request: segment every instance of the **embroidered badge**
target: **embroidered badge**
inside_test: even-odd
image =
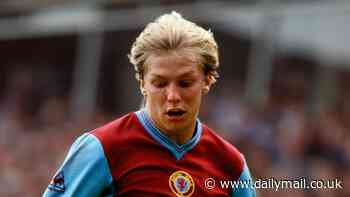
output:
[[[169,178],[169,186],[172,192],[178,197],[190,197],[194,192],[195,188],[195,184],[191,176],[187,172],[183,171],[177,171],[173,173],[172,173],[170,177]]]
[[[50,190],[58,192],[63,192],[65,191],[64,176],[63,172],[61,171],[59,172],[54,176],[49,185],[48,188]]]

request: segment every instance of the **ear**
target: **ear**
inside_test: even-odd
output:
[[[142,95],[145,96],[146,96],[146,91],[144,85],[144,80],[139,80],[139,87]]]
[[[202,89],[203,94],[207,94],[209,92],[211,85],[212,84],[210,79],[209,76],[207,76],[204,81],[204,83]]]

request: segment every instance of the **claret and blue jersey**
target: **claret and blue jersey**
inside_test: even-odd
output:
[[[133,112],[104,126],[82,135],[73,144],[65,160],[50,183],[43,196],[48,197],[54,196],[85,197],[103,196],[134,197],[138,196],[147,197],[155,196],[174,197],[234,196],[239,197],[255,197],[255,189],[240,187],[235,189],[227,188],[221,188],[218,184],[212,188],[208,188],[205,182],[209,177],[213,180],[252,180],[243,155],[234,147],[216,134],[197,119],[195,135],[187,143],[180,145],[175,143],[156,128],[146,111]]]

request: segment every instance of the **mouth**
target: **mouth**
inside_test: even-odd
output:
[[[186,112],[185,110],[179,109],[169,109],[171,110],[167,110],[166,115],[171,118],[179,118],[183,116]]]

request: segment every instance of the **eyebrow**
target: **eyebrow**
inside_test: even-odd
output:
[[[157,74],[151,74],[151,77],[154,78],[160,79],[164,79],[166,78],[162,76]]]
[[[191,76],[196,72],[192,70],[187,72],[186,72],[181,75],[180,76],[180,77],[184,77]]]
[[[192,74],[196,72],[192,70],[187,72],[186,72],[180,75],[179,78],[182,78],[187,77],[192,75],[194,75]],[[152,77],[161,79],[165,79],[167,78],[163,76],[158,74],[151,74]]]

